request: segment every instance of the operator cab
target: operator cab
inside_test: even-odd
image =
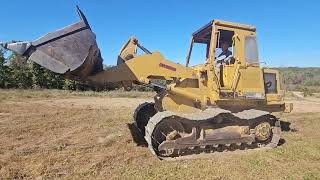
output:
[[[213,59],[218,67],[223,64],[234,64],[235,62],[234,54],[235,50],[234,35],[235,35],[234,31],[228,30],[221,28],[217,28],[213,29],[215,21],[212,21],[194,33],[192,34],[192,38],[187,58],[187,67],[189,64],[192,53],[192,59],[195,53],[198,59],[200,55],[201,58],[205,57],[206,63]],[[200,45],[202,48],[202,52],[192,52],[199,49]],[[212,34],[215,34],[215,37],[212,37]],[[214,44],[213,48],[210,44]]]
[[[214,20],[209,23],[194,33],[193,32],[190,46],[186,60],[186,66],[188,66],[191,58],[195,56],[197,61],[200,57],[205,60],[205,65],[203,66],[206,71],[204,77],[208,77],[208,81],[216,81],[219,89],[219,94],[221,99],[239,97],[249,99],[253,99],[264,100],[265,98],[269,100],[274,99],[279,89],[279,74],[266,68],[260,68],[257,44],[256,39],[256,28],[253,26],[217,20]],[[199,46],[202,47],[202,51],[198,52],[191,52]],[[214,71],[214,75],[209,75],[207,71]],[[192,62],[195,64],[202,64],[198,62]]]
[[[218,20],[214,20],[209,23],[194,33],[193,32],[191,42],[186,61],[186,66],[188,66],[191,58],[193,61],[193,56],[204,58],[206,63],[212,63],[216,68],[215,72],[220,82],[220,87],[224,89],[232,89],[233,83],[234,76],[236,75],[235,71],[237,71],[237,65],[246,66],[259,66],[259,62],[255,32],[256,28],[253,26],[229,22]],[[199,46],[203,47],[201,52],[191,52]]]

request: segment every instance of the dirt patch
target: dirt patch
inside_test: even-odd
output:
[[[287,101],[293,103],[293,113],[305,113],[320,112],[320,99],[318,98],[302,98],[298,100],[289,100]]]

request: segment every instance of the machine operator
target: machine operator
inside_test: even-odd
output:
[[[221,41],[221,48],[222,52],[220,54],[217,58],[217,65],[224,64],[231,64],[232,62],[232,52],[228,49],[229,47],[229,43],[226,41]]]

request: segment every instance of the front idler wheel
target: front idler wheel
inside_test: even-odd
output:
[[[256,138],[257,142],[263,143],[261,142],[265,142],[271,139],[272,135],[272,128],[270,124],[271,123],[265,122],[263,122],[259,124],[255,127],[255,140]]]
[[[178,139],[182,137],[182,133],[184,132],[184,128],[182,124],[178,121],[173,118],[175,117],[173,117],[162,120],[158,125],[157,125],[152,135],[152,144],[154,149],[157,154],[163,157],[167,157],[175,155],[176,151],[174,148],[167,148],[169,149],[159,151],[158,148],[160,144],[166,141],[172,141]]]

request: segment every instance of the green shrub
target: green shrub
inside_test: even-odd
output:
[[[304,88],[302,92],[303,92],[303,96],[305,97],[309,96],[312,96],[313,94],[308,88]]]

